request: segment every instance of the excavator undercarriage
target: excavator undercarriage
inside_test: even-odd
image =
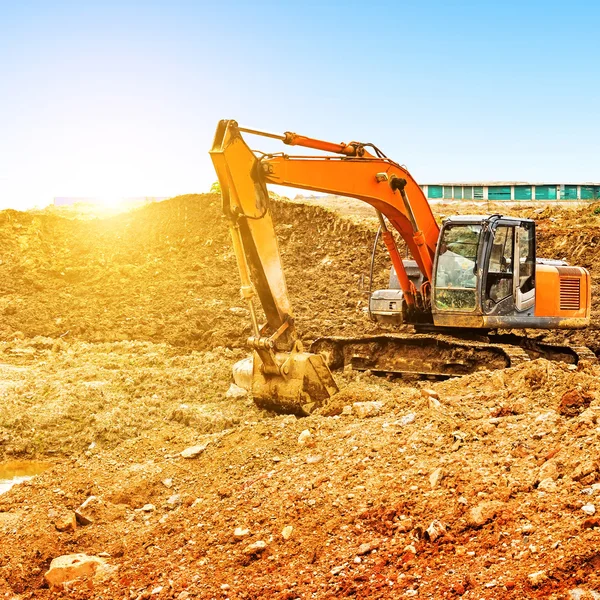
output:
[[[588,347],[546,344],[523,336],[500,335],[490,336],[486,339],[479,335],[473,338],[457,337],[442,333],[438,334],[411,333],[368,336],[359,338],[339,337],[323,337],[314,341],[310,348],[311,352],[324,356],[326,364],[333,370],[348,368],[362,371],[369,370],[376,374],[409,376],[422,378],[443,379],[471,374],[478,371],[504,369],[538,358],[543,358],[575,365],[582,361],[597,362],[596,356]]]

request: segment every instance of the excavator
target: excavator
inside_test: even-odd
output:
[[[541,356],[574,364],[582,360],[597,360],[588,348],[546,344],[522,335],[500,332],[527,329],[581,329],[590,324],[591,284],[589,271],[562,261],[536,258],[535,221],[498,214],[449,217],[439,226],[421,188],[407,170],[370,143],[333,143],[288,132],[281,135],[242,127],[234,120],[221,120],[218,125],[210,154],[221,188],[223,212],[227,220],[241,280],[241,296],[248,306],[253,330],[247,342],[253,353],[243,373],[257,405],[279,412],[306,415],[325,404],[338,390],[331,371],[343,367],[385,373],[430,377],[453,377],[485,369],[505,368]],[[391,333],[356,338],[322,337],[305,350],[296,329],[271,211],[267,183],[358,199],[374,207],[380,226],[379,232],[392,262],[389,288],[373,292],[368,307],[372,318],[387,324],[413,326],[411,334]],[[275,139],[286,145],[321,151],[325,154],[293,155],[252,151],[245,139],[245,134]],[[412,258],[402,259],[396,239],[399,234]],[[254,298],[258,297],[267,323],[260,325]]]

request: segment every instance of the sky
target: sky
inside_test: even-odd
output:
[[[291,131],[331,141],[373,142],[398,163],[405,164],[418,182],[497,180],[571,182],[600,180],[600,76],[600,4],[595,2],[563,2],[361,1],[248,2],[236,1],[54,1],[0,0],[0,208],[46,206],[57,196],[105,197],[164,196],[207,191],[216,178],[208,153],[218,120],[231,117],[244,126],[276,132]],[[250,146],[270,151],[284,148],[253,139]]]

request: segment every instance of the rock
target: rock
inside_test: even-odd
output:
[[[573,480],[578,481],[592,474],[597,470],[598,466],[597,461],[590,459],[584,461],[577,466],[573,471],[571,476]]]
[[[54,521],[55,528],[60,532],[72,532],[76,530],[77,525],[77,521],[75,513],[68,513],[70,514],[62,515],[58,516]]]
[[[161,593],[163,589],[163,586],[157,586],[151,591],[151,595],[157,595]]]
[[[416,417],[416,413],[407,413],[409,414],[405,415],[398,420],[393,423],[396,424],[401,427],[403,427],[415,421]]]
[[[234,530],[234,536],[237,540],[242,539],[250,534],[250,533],[249,529],[246,529],[239,527]]]
[[[180,494],[173,494],[166,500],[168,506],[169,504],[169,508],[174,508],[179,505],[182,504],[182,499]]]
[[[232,382],[225,395],[227,399],[228,398],[235,399],[244,397],[248,395],[248,391],[245,389],[239,386]]]
[[[495,518],[498,513],[502,511],[505,505],[504,502],[498,501],[484,501],[472,508],[468,513],[467,522],[471,527],[480,527]]]
[[[600,527],[600,517],[590,517],[583,522],[582,527],[585,529],[590,529],[598,527]]]
[[[432,542],[440,537],[445,534],[446,530],[446,526],[442,522],[438,520],[431,521],[432,522],[424,533],[424,536],[427,541]]]
[[[156,510],[155,506],[152,504],[146,504],[137,510],[139,510],[143,512],[152,512]]]
[[[541,491],[552,492],[556,491],[558,487],[555,481],[551,478],[545,478],[538,484],[537,489]]]
[[[528,575],[528,580],[531,586],[537,587],[543,583],[549,578],[544,570],[532,573]]]
[[[385,402],[377,401],[370,401],[368,402],[356,402],[352,404],[353,412],[357,417],[362,418],[367,418],[372,417],[378,415],[382,410]]]
[[[373,542],[364,543],[360,545],[356,553],[357,556],[362,556],[371,552],[379,547],[379,543],[375,541],[371,541]]]
[[[444,475],[443,470],[440,466],[432,472],[429,477],[429,481],[432,489],[436,488],[439,483],[443,478]]]
[[[173,479],[171,478],[167,478],[162,481],[163,485],[168,488],[171,488],[173,484]]]
[[[284,527],[281,533],[281,537],[282,536],[284,540],[289,540],[291,536],[293,531],[293,526],[289,525],[285,527]]]
[[[236,385],[244,389],[249,391],[252,389],[253,367],[253,357],[247,357],[235,363],[233,367],[233,378]]]
[[[312,437],[312,436],[311,432],[307,429],[301,432],[298,438],[298,444],[301,445],[306,445],[308,442]]]
[[[414,523],[412,519],[404,517],[396,524],[396,530],[400,533],[407,533],[411,531],[414,527]]]
[[[345,563],[344,565],[340,565],[332,568],[330,572],[333,576],[337,576],[338,575],[342,572],[346,565]]]
[[[591,393],[577,389],[573,389],[566,392],[561,398],[557,411],[562,415],[568,417],[574,417],[578,415],[588,408],[591,402],[594,398]]]
[[[581,510],[586,514],[591,516],[595,514],[596,510],[594,505],[590,503],[583,506],[582,506]]]
[[[92,514],[93,510],[93,505],[98,501],[97,497],[92,495],[87,498],[82,504],[75,512],[75,516],[78,523],[84,526],[92,524],[95,521]]]
[[[177,600],[188,600],[189,597],[190,599],[190,592],[186,591],[188,590],[182,590],[177,597]]]
[[[308,455],[306,459],[306,463],[309,464],[315,464],[321,462],[324,458],[320,455]]]
[[[236,316],[242,317],[246,317],[250,315],[249,310],[245,308],[241,307],[232,307],[228,310]]]
[[[266,542],[259,540],[248,546],[243,550],[244,554],[249,556],[253,555],[260,554],[266,550],[267,546]]]
[[[202,445],[198,445],[186,448],[179,454],[184,458],[188,459],[192,459],[197,457],[205,451],[207,444]]]
[[[538,482],[547,479],[551,479],[554,481],[558,478],[559,474],[557,466],[554,461],[546,461],[540,468],[538,472]]]
[[[75,514],[78,524],[85,526],[93,523],[110,522],[126,517],[127,509],[125,505],[116,505],[106,501],[99,497],[95,496],[89,496],[86,500],[75,512]]]
[[[98,571],[103,569],[106,564],[105,560],[96,556],[89,556],[85,554],[72,554],[58,557],[52,560],[49,570],[43,576],[51,589],[63,589],[66,583],[80,579],[89,579],[94,577]]]
[[[427,399],[429,398],[433,398],[437,400],[439,400],[439,395],[435,390],[428,388],[422,388],[420,391],[421,396],[422,396]]]

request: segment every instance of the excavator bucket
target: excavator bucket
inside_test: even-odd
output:
[[[259,407],[279,413],[306,416],[325,404],[339,390],[330,371],[321,355],[307,352],[275,353],[276,360],[282,365],[282,374],[268,374],[264,372],[263,364],[258,354],[254,353],[252,360],[240,361],[234,369],[234,377],[237,384],[247,388],[249,383],[255,403]]]

